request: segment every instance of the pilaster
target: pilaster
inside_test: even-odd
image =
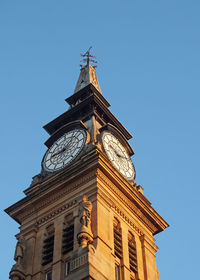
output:
[[[42,276],[43,274],[41,269],[42,253],[43,243],[45,231],[45,230],[44,226],[43,228],[40,228],[37,233],[35,243],[34,257],[32,265],[33,272],[32,273],[33,277],[31,278],[34,280],[43,280]]]
[[[55,220],[54,226],[55,228],[54,246],[53,266],[52,269],[52,278],[55,279],[62,279],[62,242],[63,224],[63,218],[62,216],[58,218],[60,219]]]
[[[27,254],[25,262],[26,262],[26,280],[30,280],[32,279],[33,269],[33,265],[32,265],[34,260],[35,250],[36,238],[37,234],[37,230],[36,228],[32,228],[32,229],[27,232],[26,232],[25,236],[26,242],[26,250]]]
[[[145,234],[140,237],[142,250],[143,255],[144,273],[144,279],[147,280],[157,280],[159,279],[157,266],[156,265],[156,259],[155,254],[158,249],[159,248],[155,245],[153,237],[151,238],[153,239],[148,238]]]
[[[122,242],[123,254],[122,271],[123,276],[123,280],[130,279],[130,274],[129,263],[129,259],[128,242],[128,228],[126,224],[122,221],[121,223],[122,235]]]
[[[139,280],[143,280],[145,279],[144,276],[144,270],[143,257],[142,246],[141,242],[140,237],[139,235],[135,233],[134,235],[136,244],[137,253],[137,257],[138,271],[138,276]]]
[[[79,231],[80,225],[78,211],[78,207],[76,207],[73,212],[74,226],[74,251],[77,251],[79,247],[77,236]]]

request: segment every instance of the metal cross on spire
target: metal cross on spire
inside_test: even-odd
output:
[[[90,49],[91,51],[92,46],[83,54],[79,54],[84,58],[80,61],[87,64],[85,65],[80,64],[81,68],[85,67],[83,66],[89,66],[87,65],[91,64],[91,62],[95,64],[97,63],[97,61],[93,59],[96,59],[97,57],[90,54]],[[97,65],[93,65],[92,65],[94,69],[95,67],[96,69]]]

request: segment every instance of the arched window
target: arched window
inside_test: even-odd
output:
[[[52,272],[51,271],[47,273],[46,274],[45,280],[52,280]]]
[[[128,237],[128,241],[129,257],[129,261],[130,269],[134,276],[136,276],[138,271],[137,258],[136,244],[134,235],[133,234],[129,232]]]
[[[54,226],[55,225],[51,224],[46,229],[45,237],[43,243],[42,261],[42,264],[43,266],[53,261],[53,257],[54,243]]]
[[[122,233],[120,223],[118,220],[119,219],[114,218],[113,228],[114,236],[114,253],[116,257],[115,260],[115,280],[121,280],[121,272],[122,274],[121,267],[121,262],[123,257],[122,242]]]
[[[122,247],[122,235],[121,230],[120,223],[115,217],[114,222],[114,254],[120,259],[122,259],[123,254]]]
[[[74,215],[70,214],[66,216],[64,222],[63,234],[62,245],[62,254],[66,254],[71,251],[73,250],[74,242],[74,229],[73,216]]]

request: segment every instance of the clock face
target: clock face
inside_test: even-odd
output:
[[[75,129],[71,131],[66,133],[61,137],[57,140],[54,143],[49,149],[46,153],[43,160],[43,167],[46,171],[53,172],[58,170],[68,165],[76,158],[83,148],[86,141],[87,136],[85,130],[81,129]]]
[[[102,138],[103,145],[106,153],[111,162],[116,169],[120,171],[121,174],[129,180],[133,180],[135,177],[135,170],[132,162],[129,155],[124,147],[117,138],[110,133],[108,132],[104,132]]]

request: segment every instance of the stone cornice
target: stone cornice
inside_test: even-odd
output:
[[[113,208],[117,214],[121,216],[121,217],[125,222],[129,224],[129,226],[133,228],[134,230],[138,232],[139,235],[142,235],[143,234],[141,230],[132,222],[130,218],[129,219],[125,213],[124,215],[124,213],[120,208],[115,205],[113,205]]]
[[[39,183],[32,186],[32,185],[23,192],[28,196],[25,199],[31,198],[38,195],[39,194],[44,191],[61,182],[62,181],[73,181],[77,175],[77,173],[83,173],[87,172],[88,166],[91,163],[98,159],[98,152],[96,151],[96,147],[92,145],[86,145],[88,146],[84,148],[84,153],[80,155],[80,158],[67,167],[57,172],[50,174],[44,176],[43,180]],[[22,198],[22,200],[18,202],[19,203],[24,200]],[[16,204],[12,205],[15,206],[17,203]],[[8,209],[12,207],[12,206],[8,208]]]
[[[37,221],[35,225],[38,226],[40,226],[53,218],[59,215],[63,212],[67,210],[68,209],[72,208],[73,206],[77,205],[77,200],[75,200],[77,199],[73,200],[66,204],[61,206],[62,207],[57,208],[52,211],[51,210],[48,214],[44,215],[39,219]]]
[[[153,234],[157,233],[169,226],[164,219],[156,212],[148,201],[148,200],[142,198],[146,198],[133,188],[125,179],[123,181],[123,176],[120,177],[112,167],[105,157],[100,155],[101,164],[99,164],[100,168],[98,170],[98,180],[111,189],[114,194],[133,212],[134,212],[136,216],[146,224]],[[123,192],[123,197],[122,195]]]
[[[54,202],[57,201],[66,195],[76,190],[82,186],[82,185],[92,181],[91,184],[92,184],[96,177],[96,172],[93,170],[94,171],[90,172],[85,176],[80,176],[76,178],[74,182],[69,182],[69,186],[67,181],[63,183],[58,185],[52,186],[51,192],[48,191],[46,194],[44,194],[36,199],[30,203],[25,204],[21,207],[10,213],[9,213],[11,217],[21,224],[23,221],[35,213],[36,213],[42,209],[43,209]]]
[[[141,211],[138,207],[129,200],[125,198],[125,197],[115,185],[112,184],[102,173],[98,173],[98,177],[102,182],[103,180],[103,184],[107,186],[117,197],[130,211],[134,213],[137,218],[141,221],[149,228],[152,233],[154,233],[157,229],[147,218]],[[124,217],[124,213],[119,209],[119,207],[113,204],[112,206],[115,210],[119,214],[123,217]]]
[[[98,197],[99,195],[109,207],[110,208],[112,208],[115,212],[116,213],[131,227],[137,232],[139,236],[143,234],[143,232],[131,221],[131,217],[130,219],[127,214],[125,214],[123,210],[109,197],[105,194],[102,190],[98,189]]]
[[[35,225],[31,225],[22,230],[21,231],[20,233],[16,235],[17,240],[20,235],[21,235],[25,237],[25,239],[34,238],[35,238],[38,231],[38,227],[34,224]]]
[[[85,173],[87,175],[89,166],[91,170],[91,168],[90,164],[97,164],[98,154],[98,153],[95,148],[96,147],[89,147],[92,149],[87,152],[87,155],[83,155],[80,159],[72,164],[68,167],[48,177],[48,175],[42,182],[35,185],[34,186],[27,189],[32,189],[32,192],[28,195],[27,196],[16,203],[12,205],[6,209],[5,210],[6,213],[12,216],[12,212],[21,206],[22,206],[35,199],[39,199],[37,198],[40,197],[50,189],[54,188],[55,186],[59,186],[63,184],[69,184],[75,181],[76,181],[77,177],[83,177]]]
[[[145,224],[151,231],[154,234],[158,233],[168,226],[164,219],[151,207],[151,203],[136,189],[137,184],[132,186],[129,182],[112,167],[107,158],[102,152],[93,146],[90,150],[77,161],[68,168],[64,169],[60,172],[48,178],[43,182],[33,187],[34,191],[29,195],[20,201],[5,210],[11,217],[21,224],[25,220],[47,206],[79,188],[85,184],[89,183],[93,184],[98,181],[104,185],[113,192],[119,200]],[[118,211],[116,207],[114,211]]]

